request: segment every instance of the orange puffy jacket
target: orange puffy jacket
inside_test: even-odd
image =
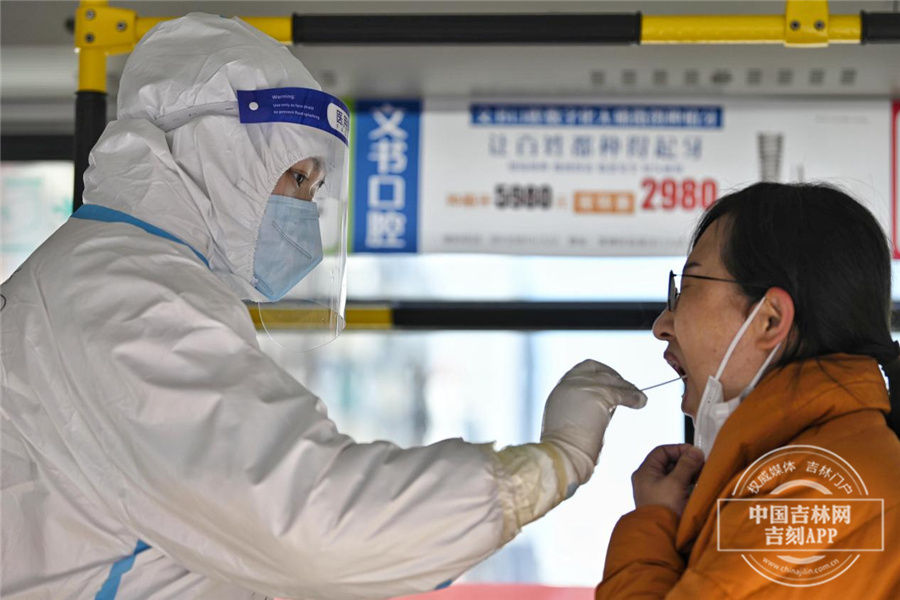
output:
[[[611,537],[603,578],[596,590],[596,600],[634,598],[706,599],[711,598],[758,598],[768,600],[830,598],[900,599],[900,441],[888,426],[885,417],[890,405],[884,380],[876,362],[868,357],[837,354],[790,364],[767,375],[724,424],[680,519],[671,509],[657,505],[643,506],[620,518]],[[821,553],[820,566],[835,556],[850,567],[834,571],[830,580],[810,587],[804,578],[773,580],[757,572],[760,562],[780,554],[729,552],[718,548],[764,548],[773,538],[762,544],[763,532],[748,511],[750,503],[770,507],[776,500],[791,507],[829,497],[807,485],[778,486],[768,485],[752,494],[746,492],[747,477],[741,475],[756,460],[785,445],[810,445],[824,450],[814,450],[825,457],[836,454],[852,466],[866,486],[868,500],[854,507],[876,507],[880,510],[841,526],[843,542],[869,549],[852,561],[854,553]],[[883,538],[880,508],[877,499],[883,499]],[[723,502],[717,500],[738,497],[754,499]],[[841,544],[830,549],[852,547]],[[803,478],[802,470],[793,479]],[[817,547],[829,549],[827,542]],[[883,551],[875,550],[882,541]]]

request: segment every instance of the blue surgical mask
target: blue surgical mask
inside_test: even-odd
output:
[[[260,227],[255,248],[253,286],[272,302],[280,299],[321,262],[323,255],[318,209],[315,203],[273,193],[269,198]]]

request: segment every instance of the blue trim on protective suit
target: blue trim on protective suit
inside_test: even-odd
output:
[[[131,555],[118,561],[112,565],[109,575],[100,590],[96,595],[94,600],[114,600],[117,594],[118,588],[123,574],[131,569],[135,561],[135,556],[151,547],[139,539],[135,549]]]
[[[149,233],[175,242],[187,246],[209,269],[209,262],[204,256],[189,244],[164,230],[123,212],[103,206],[91,204],[82,205],[71,217],[104,222],[121,222],[130,224],[138,227]]]

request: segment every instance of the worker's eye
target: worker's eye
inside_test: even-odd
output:
[[[308,180],[307,179],[306,175],[305,175],[301,173],[291,171],[292,175],[294,178],[295,182],[298,187],[302,185],[304,181]]]

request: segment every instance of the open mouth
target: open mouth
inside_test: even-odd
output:
[[[677,359],[672,353],[666,351],[664,354],[664,358],[669,365],[673,368],[684,381],[687,381],[687,376],[686,372]]]

